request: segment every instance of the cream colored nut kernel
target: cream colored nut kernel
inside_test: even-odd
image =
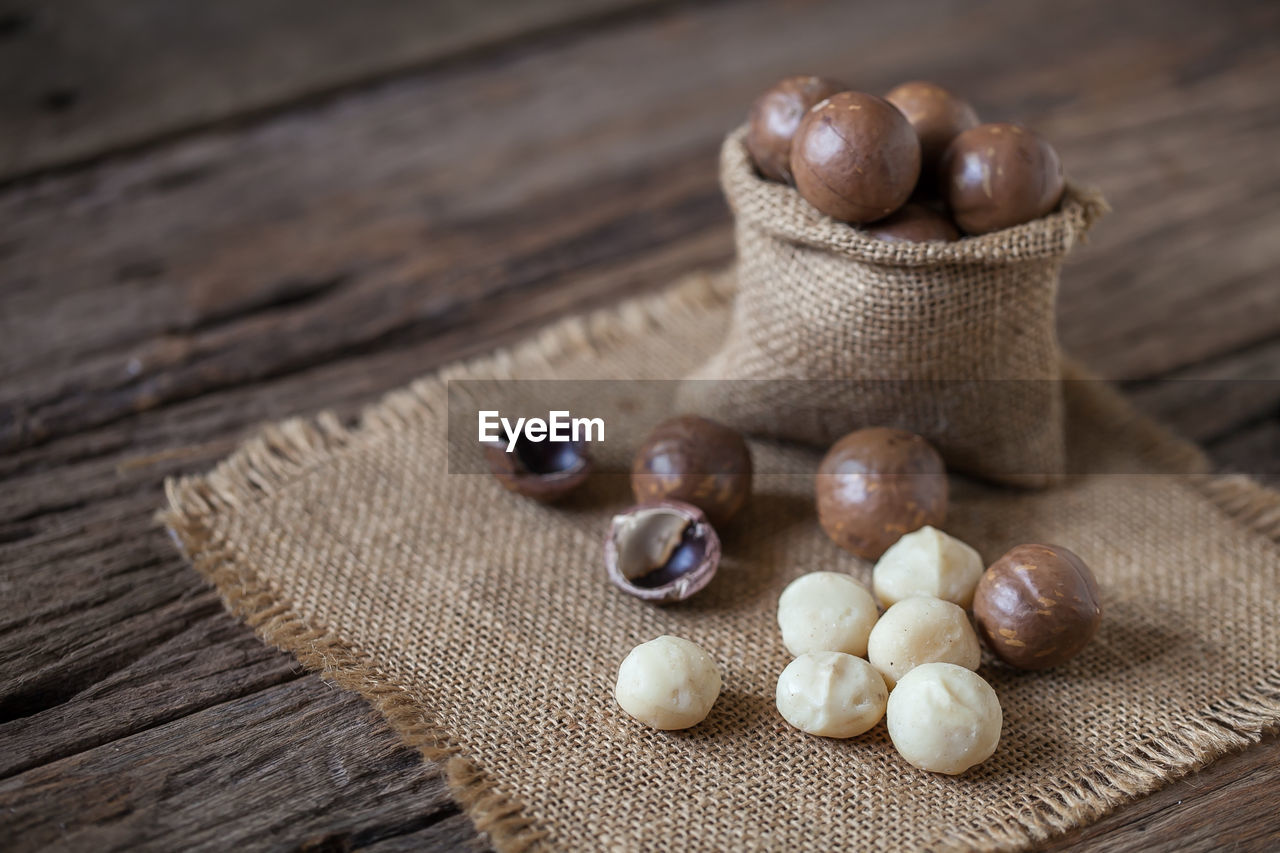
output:
[[[890,688],[910,670],[922,664],[936,662],[955,664],[976,671],[981,659],[981,649],[979,640],[964,610],[951,602],[929,597],[912,597],[898,602],[885,611],[873,628],[868,639],[868,660],[883,676]]]
[[[863,659],[839,652],[820,651],[803,654],[791,662],[780,675],[776,690],[776,706],[788,723],[806,733],[833,738],[849,738],[866,732],[884,716],[889,691],[880,675]]]
[[[889,697],[886,714],[888,732],[895,747],[906,761],[926,771],[957,775],[984,761],[993,754],[999,741],[1002,723],[1002,712],[995,692],[987,682],[974,672],[951,663],[928,663],[915,668],[903,676]]]
[[[965,608],[971,607],[976,586],[985,569],[981,556],[975,549],[960,540],[930,526],[926,526],[903,536],[883,554],[873,569],[873,589],[879,602],[886,607],[912,596],[928,596],[950,601]]]
[[[835,651],[863,657],[867,650],[867,638],[877,618],[878,610],[872,595],[864,586],[848,575],[834,572],[815,572],[802,576],[789,584],[780,596],[777,616],[785,647],[794,657],[813,651]]]
[[[665,635],[634,647],[620,665],[615,690],[615,698],[624,711],[642,723],[657,729],[672,730],[690,728],[705,719],[720,693],[722,682],[717,666],[709,654],[696,644],[681,638]]]

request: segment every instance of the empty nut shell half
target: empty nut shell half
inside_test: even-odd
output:
[[[493,474],[506,489],[542,502],[550,502],[560,499],[583,484],[589,475],[592,465],[585,442],[533,442],[521,435],[510,452],[501,443],[487,443],[483,446],[486,459]]]
[[[705,587],[714,576],[721,556],[721,546],[718,536],[702,511],[693,505],[675,501],[662,501],[636,505],[613,518],[605,547],[605,565],[611,582],[633,596],[656,603],[666,603],[687,599]]]

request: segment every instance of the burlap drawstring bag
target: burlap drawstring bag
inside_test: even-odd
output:
[[[1107,208],[1099,194],[1070,185],[1058,211],[1031,223],[952,243],[915,244],[883,242],[820,214],[791,187],[765,180],[754,171],[741,128],[727,136],[721,151],[721,183],[736,220],[738,294],[724,346],[690,378],[727,381],[691,383],[680,397],[684,406],[753,434],[795,440],[824,448],[852,429],[890,423],[924,435],[940,449],[950,467],[1000,481],[1041,486],[1057,480],[1065,466],[1060,352],[1054,322],[1060,268],[1069,251]]]

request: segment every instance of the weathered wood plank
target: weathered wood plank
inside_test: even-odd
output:
[[[964,15],[939,0],[929,14],[877,6],[875,26],[848,4],[815,4],[802,17],[770,4],[749,3],[676,13],[542,51],[505,53],[486,65],[442,69],[269,121],[241,132],[202,135],[150,154],[0,193],[0,216],[10,221],[0,300],[0,362],[9,385],[0,400],[0,447],[18,447],[217,388],[446,329],[466,288],[480,297],[521,284],[555,286],[556,278],[599,260],[643,257],[657,243],[726,232],[727,214],[716,198],[713,154],[722,131],[739,120],[753,90],[799,65],[846,75],[878,90],[905,76],[932,73],[971,93],[989,116],[1022,116],[1052,134],[1074,174],[1107,187],[1117,209],[1068,271],[1062,310],[1064,340],[1094,366],[1113,376],[1149,376],[1263,339],[1277,331],[1277,290],[1263,286],[1279,251],[1266,236],[1280,224],[1280,181],[1269,166],[1280,96],[1267,81],[1280,71],[1280,58],[1266,35],[1279,13],[1274,6],[1241,6],[1238,27],[1210,26],[1194,8],[1131,10],[1125,26],[1092,28],[1103,7],[1028,4]],[[979,26],[1003,62],[974,63],[957,35]],[[1029,26],[1052,6],[1054,38]],[[1033,65],[1038,72],[1011,76],[1008,69]],[[915,19],[937,20],[921,30],[906,26]]]
[[[391,836],[367,845],[359,844],[354,848],[371,853],[415,853],[419,851],[454,850],[474,852],[483,848],[478,845],[474,829],[465,815],[459,814],[446,817],[422,829],[409,834]]]
[[[1210,445],[1209,451],[1225,470],[1247,474],[1273,488],[1280,488],[1280,413],[1266,420],[1235,431]]]
[[[41,711],[0,723],[0,737],[8,746],[0,756],[0,779],[195,713],[205,708],[300,677],[302,671],[291,657],[274,651],[260,642],[219,607],[219,611],[165,641],[147,646],[142,654],[115,672],[98,676],[68,699]]]
[[[180,130],[257,111],[281,103],[434,63],[503,41],[568,26],[586,24],[646,5],[638,0],[489,0],[485,3],[379,0],[375,7],[338,0],[225,0],[217,3],[165,0],[135,0],[126,6],[110,0],[44,0],[38,3],[6,3],[4,32],[0,37],[0,79],[7,81],[0,105],[0,179],[99,155]]]
[[[1261,744],[1222,758],[1211,765],[1117,811],[1093,825],[1065,835],[1043,846],[1043,850],[1127,851],[1179,850],[1189,853],[1213,853],[1224,850],[1243,851],[1273,851],[1280,836],[1280,790],[1276,783],[1280,762],[1280,736],[1271,733]]]
[[[1170,425],[1186,437],[1197,442],[1210,444],[1231,435],[1244,425],[1266,419],[1280,411],[1280,340],[1274,340],[1168,374],[1155,381],[1132,383],[1125,388],[1138,406],[1155,418]]]
[[[404,748],[358,697],[342,692],[312,676],[209,707],[179,721],[161,725],[0,781],[0,806],[10,850],[35,850],[54,846],[74,850],[208,850],[281,848],[308,839],[338,839],[362,834],[372,842],[381,833],[412,831],[452,811],[442,778],[413,751]]]

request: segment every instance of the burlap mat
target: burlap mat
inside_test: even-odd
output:
[[[488,476],[445,473],[445,377],[679,377],[708,356],[728,318],[726,281],[703,276],[656,297],[557,325],[527,345],[423,380],[373,406],[353,430],[327,415],[270,426],[208,475],[171,482],[166,520],[197,567],[260,635],[346,688],[361,691],[425,757],[444,760],[454,793],[478,826],[499,849],[774,849],[801,850],[1020,846],[1087,821],[1257,736],[1280,718],[1280,547],[1280,497],[1243,479],[1203,476],[1200,454],[1135,416],[1120,399],[1093,382],[1068,392],[1069,454],[1073,469],[1129,472],[1073,476],[1061,487],[1033,494],[958,481],[948,528],[992,559],[1020,540],[1062,542],[1086,557],[1099,576],[1107,612],[1100,633],[1083,657],[1048,673],[1018,674],[984,663],[1004,709],[1004,732],[994,758],[964,777],[917,772],[895,754],[882,727],[848,742],[807,737],[783,724],[772,703],[776,676],[788,661],[773,619],[778,593],[796,575],[823,568],[868,575],[868,567],[830,543],[816,525],[811,496],[814,452],[755,444],[760,479],[750,508],[723,532],[727,555],[716,581],[690,602],[662,610],[623,595],[605,581],[600,555],[607,518],[628,501],[625,478],[600,476],[563,508],[544,508],[506,493]],[[644,729],[622,713],[610,695],[617,665],[633,645],[664,633],[686,636],[707,648],[723,667],[725,690],[706,722],[685,733]]]

